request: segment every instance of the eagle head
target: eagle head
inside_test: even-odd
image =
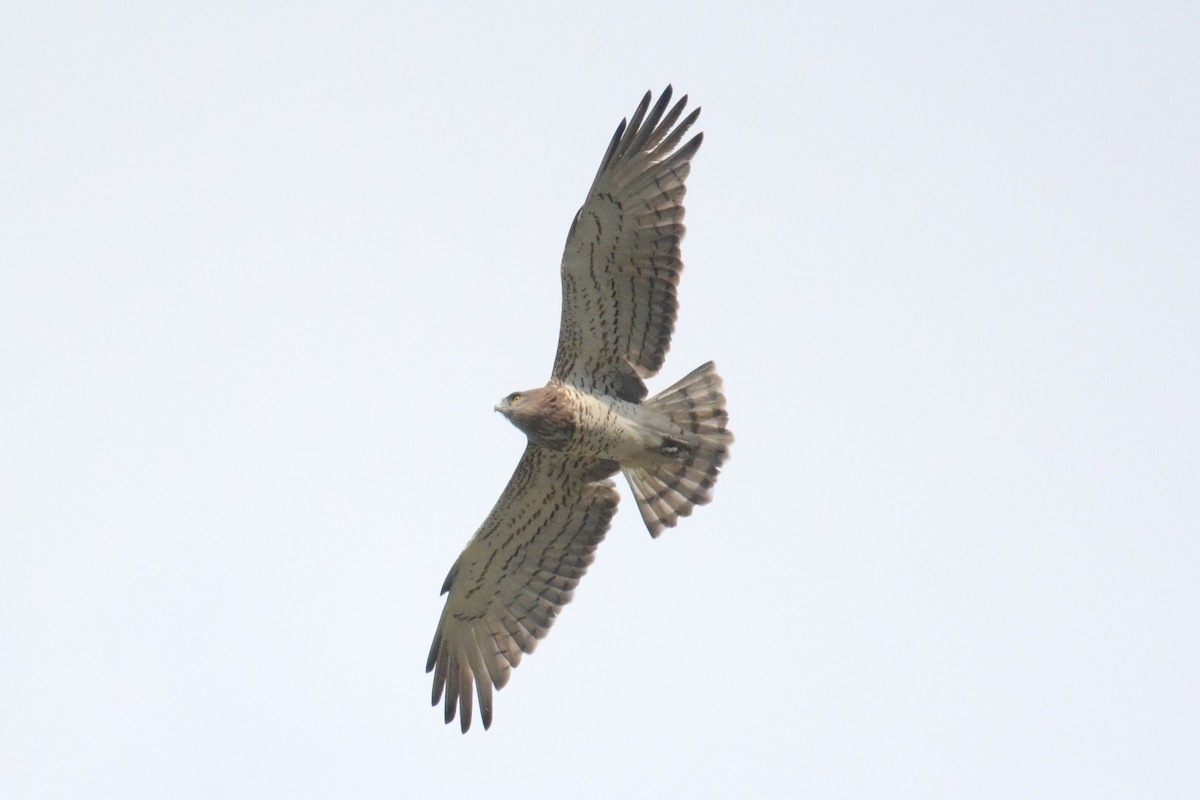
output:
[[[502,414],[519,429],[525,433],[532,442],[545,446],[559,448],[566,444],[574,433],[574,420],[565,397],[550,387],[512,393],[503,398],[494,408]]]

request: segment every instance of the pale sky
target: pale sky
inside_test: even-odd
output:
[[[432,7],[398,3],[4,4],[0,19],[0,793],[2,798],[516,797],[1181,798],[1200,796],[1200,199],[1200,7],[1195,4],[678,4],[616,2],[581,5],[519,3]],[[491,409],[502,395],[546,381],[556,345],[561,245],[615,126],[646,92],[670,84],[701,106],[705,141],[691,172],[678,327],[655,392],[711,358],[724,376],[736,442],[711,504],[651,541],[622,482],[622,509],[574,601],[497,698],[492,730],[444,727],[424,667],[447,570],[506,484],[524,437]]]

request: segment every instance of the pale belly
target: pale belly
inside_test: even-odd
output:
[[[594,396],[569,388],[577,403],[576,429],[566,451],[602,460],[615,460],[623,466],[645,466],[662,460],[660,449],[669,435],[678,433],[677,428],[666,416],[637,404],[606,396]]]

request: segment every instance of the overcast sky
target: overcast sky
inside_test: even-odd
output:
[[[1193,3],[817,4],[616,3],[587,4],[223,3],[3,4],[0,22],[0,790],[3,798],[526,797],[1182,798],[1200,796],[1200,208],[1200,7]],[[499,694],[491,731],[443,726],[424,668],[447,570],[502,490],[525,443],[492,404],[548,378],[557,336],[561,245],[615,127],[647,91],[670,83],[700,106],[705,141],[691,172],[678,330],[655,392],[710,358],[724,375],[736,442],[711,504],[651,541],[622,481],[623,509],[557,627]]]

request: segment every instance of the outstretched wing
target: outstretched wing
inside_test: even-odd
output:
[[[686,95],[667,111],[672,91],[669,85],[647,115],[651,97],[648,91],[629,122],[619,124],[586,199],[571,225],[561,267],[563,301],[559,341],[552,377],[590,393],[606,394],[637,402],[646,396],[644,380],[660,370],[673,332],[677,309],[676,288],[682,268],[680,241],[684,233],[684,198],[691,160],[703,140],[700,133],[675,150],[701,111],[697,108],[676,125],[687,101]]]
[[[452,567],[441,592],[449,594],[429,654],[426,670],[434,672],[432,701],[435,706],[445,695],[445,721],[451,723],[458,707],[463,733],[472,724],[473,682],[484,727],[490,727],[492,712],[492,687],[502,688],[524,653],[530,653],[547,632],[593,559],[594,550],[605,535],[619,500],[612,482],[605,479],[616,470],[611,462],[585,463],[530,444],[495,507]]]

